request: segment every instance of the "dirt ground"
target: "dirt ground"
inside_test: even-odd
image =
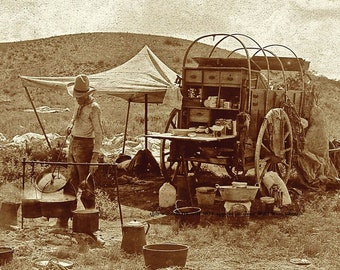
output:
[[[112,221],[100,219],[99,231],[95,234],[106,242],[103,246],[96,242],[92,238],[85,234],[72,232],[72,220],[69,221],[69,226],[68,230],[55,228],[56,219],[48,219],[44,217],[32,219],[25,218],[21,224],[21,210],[18,211],[18,221],[16,225],[6,226],[0,229],[0,246],[9,246],[15,249],[14,255],[14,259],[27,265],[33,265],[36,260],[46,259],[55,257],[62,258],[68,257],[60,250],[65,250],[76,249],[84,253],[89,253],[96,249],[106,249],[110,250],[113,246],[119,249],[122,240],[121,221],[119,213],[119,207],[113,209],[112,215],[117,216],[116,220]],[[159,188],[164,183],[162,178],[143,180],[131,179],[131,178],[119,184],[119,194],[124,224],[133,220],[146,221],[153,227],[153,224],[164,225],[167,230],[173,228],[174,224],[174,215],[171,214],[173,209],[160,209],[158,205]],[[290,264],[281,265],[281,268],[275,268],[283,262],[265,262],[261,261],[256,264],[253,269],[298,269],[296,265]],[[215,222],[224,222],[224,217],[217,215],[205,215],[203,210],[201,217],[201,223],[202,227]],[[188,261],[186,269],[202,269],[202,262],[197,261]],[[239,261],[228,261],[229,269],[241,269]],[[105,190],[114,198],[117,194],[116,190],[112,187],[106,187]],[[218,212],[222,214],[224,210],[223,204],[219,204]],[[212,264],[219,268],[222,262],[213,262]],[[157,234],[157,229],[154,229],[153,234]],[[307,269],[318,269],[311,266]],[[83,269],[80,267],[75,267],[72,269]],[[138,262],[143,264],[141,257]],[[244,269],[250,269],[244,265]],[[13,268],[3,268],[12,270]],[[31,268],[21,268],[24,269],[33,269]]]

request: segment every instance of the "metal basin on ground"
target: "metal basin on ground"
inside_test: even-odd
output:
[[[152,244],[143,246],[143,253],[145,264],[148,269],[155,269],[171,267],[184,267],[186,263],[189,246],[180,244],[170,243],[165,243],[163,244]]]

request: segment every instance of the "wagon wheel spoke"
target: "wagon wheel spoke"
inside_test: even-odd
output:
[[[261,146],[266,152],[271,153],[272,153],[272,149],[271,151],[266,145],[262,143]]]

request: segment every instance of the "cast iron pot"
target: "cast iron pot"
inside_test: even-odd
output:
[[[3,265],[10,262],[11,260],[12,262],[13,257],[14,249],[9,247],[0,247],[0,265]]]
[[[22,211],[22,216],[25,218],[37,218],[42,216],[41,209],[41,204],[39,199],[22,199],[22,205],[21,203]]]
[[[77,198],[72,196],[56,199],[51,200],[51,198],[47,199],[41,199],[40,203],[42,216],[49,218],[68,218],[72,217],[72,211],[76,209],[77,203]]]
[[[82,210],[75,210],[71,212],[73,213],[72,226],[73,232],[82,233],[93,233],[99,230],[99,210],[95,209],[84,209]]]

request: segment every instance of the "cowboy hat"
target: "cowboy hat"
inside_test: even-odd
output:
[[[68,85],[67,90],[68,88],[68,92],[71,96],[76,98],[91,94],[92,93],[96,90],[91,86],[89,84],[89,80],[87,76],[83,74],[79,74],[75,79],[75,82]]]

